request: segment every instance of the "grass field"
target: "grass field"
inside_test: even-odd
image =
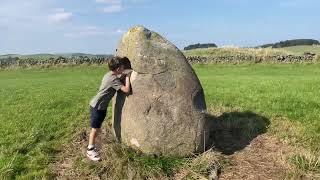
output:
[[[306,52],[314,53],[318,55],[320,55],[320,46],[291,46],[293,47],[279,48],[279,50],[283,50],[289,52],[290,54],[297,55],[302,55]]]
[[[285,55],[302,55],[306,52],[314,53],[318,55],[320,55],[320,46],[291,46],[293,47],[279,48],[260,48],[256,49],[252,48],[206,48],[184,51],[185,56],[203,56],[207,57],[212,56],[236,56],[234,55],[241,56],[264,56]]]
[[[73,139],[73,135],[81,128],[88,125],[88,102],[95,93],[105,72],[106,67],[87,66],[67,67],[41,69],[0,70],[0,113],[0,178],[38,178],[50,176],[49,164],[55,159],[55,155],[61,151],[62,145]],[[283,138],[296,139],[292,141],[312,150],[315,154],[319,151],[320,141],[320,65],[287,64],[227,65],[195,65],[194,68],[203,86],[209,108],[214,109],[232,108],[241,111],[248,110],[267,117],[271,120],[271,130]],[[290,125],[292,132],[282,132],[281,123],[277,122],[278,118]]]
[[[191,56],[202,56],[206,57],[215,56],[267,56],[282,55],[286,55],[290,53],[280,49],[260,48],[262,49],[246,48],[199,48],[201,49],[196,49],[185,51],[184,52],[184,53],[186,57]]]

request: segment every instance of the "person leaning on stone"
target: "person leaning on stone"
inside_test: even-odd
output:
[[[86,152],[88,158],[94,161],[99,161],[100,157],[98,152],[95,146],[97,136],[98,136],[101,131],[101,126],[106,116],[107,110],[108,105],[114,95],[115,95],[116,91],[120,90],[125,93],[129,93],[130,89],[130,70],[125,70],[125,62],[129,60],[126,57],[122,58],[118,57],[114,57],[108,61],[108,66],[111,72],[106,73],[103,78],[98,92],[96,96],[90,101],[90,122],[91,130],[89,138],[89,143],[87,149],[87,154]],[[119,76],[125,76],[124,84],[121,82]]]

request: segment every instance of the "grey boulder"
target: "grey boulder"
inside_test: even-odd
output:
[[[119,44],[115,55],[129,58],[133,71],[131,75],[131,80],[132,92],[128,95],[121,92],[117,93],[113,100],[113,123],[115,135],[123,143],[146,154],[185,155],[190,155],[194,153],[203,151],[208,138],[205,132],[205,115],[206,107],[203,89],[197,76],[181,51],[171,43],[160,35],[141,26],[137,26],[132,28],[124,34]]]

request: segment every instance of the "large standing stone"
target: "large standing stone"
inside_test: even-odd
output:
[[[118,46],[116,56],[125,56],[129,58],[132,67],[134,71],[131,76],[132,93],[127,96],[119,91],[113,102],[113,114],[115,133],[117,137],[124,143],[147,154],[170,154],[189,155],[195,152],[203,151],[206,139],[204,131],[205,115],[206,106],[202,87],[196,75],[181,51],[160,35],[141,26],[137,26],[132,28],[124,34]]]

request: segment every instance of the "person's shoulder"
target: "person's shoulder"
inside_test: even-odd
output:
[[[111,72],[107,72],[103,77],[102,81],[105,83],[109,83],[108,82],[113,80],[113,77]]]
[[[112,82],[120,80],[120,78],[116,75],[115,75],[111,72],[107,72],[109,73],[106,73],[104,77],[104,81]]]
[[[114,78],[113,77],[113,75],[111,71],[110,71],[106,73],[103,78],[106,79]]]

